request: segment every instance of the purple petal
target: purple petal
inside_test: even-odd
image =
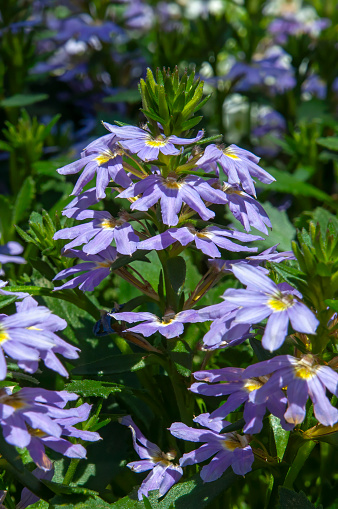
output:
[[[203,467],[200,473],[201,477],[204,482],[209,482],[214,481],[220,478],[225,471],[231,464],[233,460],[233,453],[228,451],[222,450],[215,455],[212,459],[209,464]]]
[[[292,326],[296,331],[308,334],[315,334],[316,329],[319,323],[318,319],[315,316],[302,302],[294,301],[293,305],[287,310]]]
[[[283,343],[287,334],[289,319],[288,312],[285,310],[278,312],[273,312],[270,316],[267,323],[264,334],[262,338],[262,346],[271,352],[278,349]]]

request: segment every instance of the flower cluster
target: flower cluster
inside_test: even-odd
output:
[[[37,388],[31,388],[25,387],[15,393],[10,387],[1,388],[0,397],[0,423],[4,438],[8,443],[20,448],[27,448],[32,459],[39,468],[46,471],[52,469],[53,464],[45,452],[45,446],[67,457],[80,459],[86,457],[86,450],[82,445],[69,442],[65,437],[79,438],[86,441],[96,441],[100,439],[99,434],[74,428],[74,425],[87,420],[92,407],[86,403],[75,408],[64,409],[67,403],[78,399],[78,395],[64,391],[58,392]]]

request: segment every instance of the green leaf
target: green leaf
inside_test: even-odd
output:
[[[133,262],[133,261],[137,261],[141,260],[143,262],[150,262],[145,254],[150,252],[143,250],[138,250],[131,256],[120,256],[111,266],[111,270],[115,270],[119,268],[129,264]]]
[[[315,506],[307,499],[306,495],[302,492],[297,493],[282,486],[279,489],[279,504],[278,509],[322,509],[322,505]]]
[[[281,171],[273,168],[268,168],[267,171],[277,180],[269,184],[260,184],[260,187],[283,193],[290,193],[296,196],[306,196],[315,198],[321,201],[328,202],[333,202],[332,198],[327,194],[316,187],[310,184],[303,182],[299,180],[293,175],[285,171]]]
[[[7,306],[16,301],[17,297],[15,296],[0,295],[0,309]]]
[[[338,312],[338,300],[332,299],[326,299],[324,302],[325,304],[335,311]]]
[[[123,391],[128,389],[122,385],[113,383],[97,381],[93,380],[72,380],[72,382],[66,385],[65,388],[67,391],[76,393],[84,397],[101,397],[107,399],[110,394],[115,393],[119,393]]]
[[[135,89],[136,90],[126,90],[105,98],[103,100],[104,103],[115,103],[119,102],[136,103],[141,101],[141,96],[139,91]]]
[[[54,497],[51,501],[50,507],[53,507],[53,509],[108,509],[112,506],[106,502],[99,497],[83,494],[71,495],[61,494]],[[85,491],[90,492],[90,489]],[[84,491],[83,487],[81,491]]]
[[[0,106],[4,108],[18,107],[22,107],[37,103],[46,100],[49,96],[46,94],[16,94],[0,101]]]
[[[100,376],[139,370],[144,368],[149,363],[155,360],[153,355],[146,355],[143,353],[135,353],[131,354],[110,356],[84,365],[78,366],[71,371],[75,375],[93,375]]]
[[[330,150],[337,151],[338,151],[338,137],[327,137],[323,138],[319,138],[316,140],[318,144]]]
[[[144,494],[143,496],[143,500],[144,508],[147,509],[153,509],[153,508],[148,499]]]
[[[24,181],[15,201],[13,211],[13,217],[12,221],[14,225],[15,224],[23,220],[26,216],[31,208],[32,202],[34,198],[35,194],[35,183],[32,177],[28,176]]]
[[[183,285],[185,281],[186,275],[186,264],[184,258],[180,256],[176,256],[168,259],[167,262],[167,267],[171,284],[175,292],[178,293],[180,289]]]
[[[277,454],[278,458],[282,461],[287,446],[290,433],[290,431],[285,431],[282,427],[279,419],[275,416],[271,414],[269,417],[270,423],[274,436]]]
[[[181,127],[183,131],[189,130],[196,126],[203,118],[202,116],[196,116],[198,117],[194,117],[186,121],[181,124]]]

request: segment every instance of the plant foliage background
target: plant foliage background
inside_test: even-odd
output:
[[[0,349],[2,353],[0,392],[0,504],[6,508],[216,508],[336,508],[338,481],[336,463],[338,433],[337,318],[338,307],[337,128],[338,85],[337,68],[337,11],[335,2],[197,0],[161,1],[8,0],[0,3],[0,115],[1,119],[0,242]],[[198,420],[199,414],[213,413],[233,396],[223,387],[251,379],[263,386],[276,376],[258,364],[287,355],[299,384],[291,395],[291,378],[281,380],[279,397],[271,388],[270,397],[282,405],[282,411],[268,407],[253,425],[241,401],[217,421]],[[202,425],[216,423],[223,440],[220,450],[247,452],[240,460],[247,467],[245,471],[224,464],[215,480],[203,477],[208,458],[195,459],[192,427],[202,437]],[[231,333],[251,306],[247,292],[256,292],[254,299],[270,298],[265,305],[272,317],[297,309],[289,324],[276,322],[263,339],[267,315],[246,320],[247,330]],[[140,439],[154,469],[153,484],[144,484],[145,475],[127,467],[128,462],[140,462],[132,437]],[[94,219],[95,227],[115,232],[106,243],[84,231],[84,220]],[[140,206],[146,178],[155,203]],[[266,402],[259,389],[249,388],[251,406]],[[223,368],[218,396],[212,375]],[[182,208],[169,197],[184,191]],[[316,379],[317,389],[309,388],[309,400],[304,383]],[[86,270],[77,281],[79,257]],[[155,452],[141,434],[161,449]],[[152,330],[140,322],[146,319],[152,323]],[[67,248],[67,242],[84,235]],[[172,333],[165,327],[179,325]],[[238,440],[231,450],[229,440]]]

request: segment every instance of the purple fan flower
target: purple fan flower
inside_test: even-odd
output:
[[[44,452],[44,445],[70,458],[85,458],[86,452],[83,446],[79,444],[73,444],[62,438],[61,435],[80,437],[87,441],[90,434],[93,441],[100,439],[99,434],[78,430],[73,435],[71,424],[81,422],[87,419],[91,408],[87,403],[76,408],[65,409],[66,402],[78,399],[76,394],[65,391],[58,392],[37,388],[30,388],[26,387],[13,394],[10,388],[2,388],[0,394],[0,422],[5,440],[12,445],[22,448],[26,447],[37,466],[44,470],[49,470],[54,466]]]
[[[119,143],[123,148],[129,150],[131,153],[139,155],[137,156],[144,161],[152,161],[157,160],[160,152],[165,155],[177,155],[181,153],[181,150],[176,148],[175,145],[189,145],[194,143],[202,138],[204,133],[203,131],[199,131],[196,137],[191,139],[180,138],[174,135],[167,137],[163,134],[153,137],[149,131],[133,126],[127,126],[119,127],[104,122],[103,125],[110,131],[117,136]]]
[[[202,166],[205,164],[216,162],[221,166],[225,174],[227,175],[229,184],[241,185],[246,192],[256,197],[256,195],[254,184],[252,177],[256,178],[264,183],[269,184],[275,180],[270,174],[257,165],[259,158],[252,153],[235,145],[231,145],[223,150],[213,144],[206,147],[204,154],[198,162],[198,166]]]
[[[85,262],[63,270],[56,275],[53,280],[61,280],[75,275],[75,277],[62,285],[54,289],[53,291],[78,287],[83,291],[93,291],[105,278],[109,276],[111,266],[117,258],[117,251],[114,247],[110,246],[96,255],[88,255],[79,250],[68,250],[65,255],[67,256],[79,258]],[[83,275],[79,273],[84,272]]]
[[[228,302],[221,302],[223,303],[216,304],[200,309],[197,311],[201,318],[201,321],[213,320],[209,330],[203,338],[203,350],[210,350],[238,345],[242,343],[248,338],[252,336],[249,332],[251,324],[240,323],[240,325],[234,321],[238,310],[236,305]]]
[[[69,218],[77,218],[79,213],[87,209],[94,204],[98,203],[99,199],[96,195],[96,187],[87,190],[82,193],[78,196],[77,196],[63,209],[62,214]]]
[[[62,376],[68,377],[68,373],[56,355],[59,354],[68,359],[78,359],[80,349],[68,343],[55,334],[56,331],[62,330],[67,327],[67,322],[56,315],[50,313],[32,328],[39,331],[46,336],[53,340],[54,344],[52,349],[48,348],[36,347],[38,349],[40,357],[43,361],[46,367],[57,372]],[[29,313],[41,308],[35,300],[29,296],[19,303],[16,303],[17,313]],[[26,360],[18,359],[18,366],[28,372],[33,373],[37,371],[38,367],[38,360]]]
[[[252,365],[245,369],[242,376],[243,378],[260,377],[272,373],[272,375],[263,387],[250,394],[250,400],[256,404],[262,404],[273,393],[279,389],[287,387],[287,391],[288,407],[284,415],[286,421],[295,425],[300,424],[304,420],[306,413],[306,403],[309,395],[313,403],[314,413],[319,422],[325,426],[333,426],[338,420],[338,409],[332,406],[326,394],[326,388],[334,395],[338,396],[338,374],[329,367],[318,364],[316,357],[312,355],[308,354],[299,359],[289,355],[278,356],[266,361]]]
[[[326,28],[332,23],[328,18],[314,19],[304,19],[304,9],[302,9],[297,13],[287,14],[282,17],[274,19],[268,26],[268,30],[274,37],[277,44],[285,44],[290,36],[300,36],[304,34],[307,34],[312,37],[318,37],[321,31]]]
[[[4,380],[7,373],[7,369],[6,360],[4,354],[18,361],[24,369],[30,371],[30,362],[38,363],[42,352],[46,352],[56,347],[55,335],[47,329],[43,329],[42,324],[52,316],[50,311],[46,307],[39,306],[32,309],[19,311],[15,314],[8,316],[4,314],[0,315],[0,379]]]
[[[139,238],[135,234],[131,225],[122,217],[114,219],[109,212],[103,211],[88,210],[78,213],[77,219],[93,219],[93,221],[72,227],[60,230],[52,237],[56,240],[61,239],[75,239],[64,246],[65,251],[77,246],[85,244],[83,251],[87,254],[96,254],[106,249],[114,239],[115,240],[117,252],[126,255],[130,255],[136,251]]]
[[[112,34],[118,34],[123,33],[122,28],[109,20],[102,21],[98,19],[94,19],[87,14],[81,14],[75,17],[71,17],[64,19],[57,19],[55,18],[49,22],[50,28],[57,31],[56,35],[54,37],[55,41],[65,42],[72,38],[82,42],[90,43],[92,38],[95,37],[104,42],[109,43],[111,42]]]
[[[91,181],[96,173],[97,177],[96,182],[96,196],[97,200],[105,198],[105,190],[111,179],[123,188],[127,188],[132,183],[125,171],[123,167],[122,153],[120,148],[116,143],[116,137],[113,135],[105,135],[88,145],[83,151],[80,159],[57,170],[60,174],[65,175],[77,173],[84,168],[83,172],[79,178],[71,195],[79,195],[83,189],[83,187]]]
[[[113,317],[117,320],[122,320],[129,323],[138,322],[145,322],[125,330],[139,333],[146,337],[148,337],[157,332],[169,339],[179,336],[184,332],[184,323],[195,323],[204,321],[200,316],[197,311],[191,310],[185,310],[187,311],[182,311],[177,314],[168,312],[162,318],[162,319],[151,313],[147,312],[131,312],[109,313],[107,314]]]
[[[224,272],[229,274],[233,272],[233,266],[239,263],[246,264],[257,267],[265,274],[269,275],[269,270],[263,267],[260,267],[260,264],[267,261],[277,263],[279,263],[285,260],[294,260],[296,259],[292,251],[278,252],[277,250],[278,244],[277,244],[261,252],[259,255],[249,256],[243,259],[233,260],[218,260],[212,259],[208,261],[212,267],[213,267],[218,271]]]
[[[250,248],[239,245],[226,238],[227,237],[245,242],[248,242],[262,239],[261,237],[234,231],[222,229],[216,226],[209,226],[199,231],[191,225],[181,228],[173,228],[168,230],[163,233],[139,243],[138,248],[148,250],[154,249],[159,250],[163,249],[178,241],[181,245],[185,246],[194,241],[197,248],[208,256],[215,257],[220,257],[221,253],[216,246],[218,246],[229,251],[237,252],[244,251],[256,252],[257,248]]]
[[[181,477],[183,473],[182,468],[172,462],[176,455],[174,452],[164,453],[160,450],[158,446],[146,439],[139,429],[135,424],[130,416],[121,418],[120,423],[131,428],[134,448],[141,459],[127,464],[130,469],[138,473],[152,470],[142,483],[138,491],[138,496],[139,500],[143,500],[143,495],[148,496],[148,491],[159,489],[159,496],[163,496]]]
[[[226,200],[222,191],[214,189],[206,181],[199,177],[191,175],[179,181],[177,174],[170,174],[166,179],[160,175],[151,175],[120,193],[117,197],[122,198],[136,197],[141,194],[144,195],[131,204],[131,210],[147,211],[151,207],[160,200],[161,202],[162,219],[165,225],[176,226],[178,222],[178,215],[181,209],[183,202],[200,215],[203,220],[207,221],[215,216],[215,213],[209,210],[202,200],[204,200],[210,203],[225,204]]]
[[[236,322],[241,323],[258,323],[264,319],[269,317],[262,340],[262,346],[271,351],[278,349],[283,343],[287,333],[289,321],[291,321],[292,326],[296,331],[308,334],[315,334],[319,322],[313,313],[301,302],[296,298],[301,296],[298,292],[288,285],[284,283],[278,285],[262,273],[262,271],[258,268],[243,264],[238,264],[233,266],[233,273],[244,285],[248,285],[247,290],[241,289],[237,290],[231,289],[227,289],[223,297],[226,301],[237,305],[239,309],[236,315]]]
[[[182,423],[177,422],[172,424],[169,430],[175,437],[189,441],[196,442],[204,442],[204,444],[199,448],[183,455],[180,461],[181,467],[202,462],[213,456],[209,464],[204,466],[200,473],[201,477],[204,482],[210,482],[216,480],[231,466],[234,473],[238,475],[244,475],[250,471],[254,458],[252,450],[249,444],[251,436],[247,435],[242,436],[235,432],[223,433],[219,432],[230,423],[222,420],[211,421],[209,412],[195,418],[194,421],[208,429],[194,429]]]
[[[260,432],[263,425],[262,421],[267,409],[271,413],[279,418],[284,429],[289,430],[294,427],[284,420],[284,414],[286,409],[287,399],[281,389],[277,389],[267,397],[267,399],[260,404],[254,404],[249,399],[250,395],[262,387],[268,379],[266,376],[253,378],[243,379],[242,375],[244,370],[243,368],[228,368],[200,371],[194,373],[195,380],[204,381],[192,384],[190,390],[195,393],[207,396],[222,396],[229,395],[228,400],[210,415],[210,419],[222,419],[237,409],[240,405],[244,403],[244,408],[243,417],[246,424],[242,431],[245,433],[255,434]],[[204,382],[218,383],[216,385],[209,385]],[[223,383],[219,384],[219,382],[231,382],[229,383]]]
[[[5,244],[0,246],[0,275],[5,274],[1,268],[1,264],[11,263],[24,264],[27,262],[22,256],[16,256],[23,252],[23,248],[18,242],[10,241]],[[0,235],[1,238],[1,232]]]
[[[261,204],[242,190],[240,186],[235,184],[231,185],[228,183],[223,183],[221,188],[224,193],[230,210],[233,215],[244,227],[247,231],[251,231],[251,226],[268,235],[267,227],[272,227],[271,223],[267,214]]]

